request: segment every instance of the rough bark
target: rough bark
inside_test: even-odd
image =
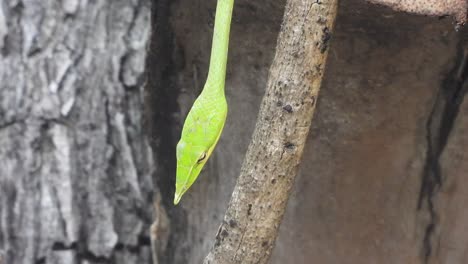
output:
[[[385,5],[395,10],[409,12],[423,15],[438,16],[452,16],[461,24],[466,23],[467,18],[468,14],[468,0],[366,0],[376,4]]]
[[[0,259],[9,264],[44,263],[149,263],[151,255],[148,232],[151,215],[152,174],[154,167],[151,151],[142,130],[142,84],[147,41],[149,33],[149,0],[133,1],[123,0],[101,1],[7,0],[0,3]]]
[[[336,15],[337,0],[316,2],[297,0],[289,0],[286,6],[284,20],[279,36],[275,58],[272,65],[265,95],[263,99],[252,140],[250,144],[235,188],[223,222],[219,228],[212,250],[205,259],[204,263],[267,263],[273,249],[279,228],[302,155],[322,81],[331,34]]]

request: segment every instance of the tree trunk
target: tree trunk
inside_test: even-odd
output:
[[[440,16],[453,16],[456,20],[459,25],[466,23],[468,12],[468,0],[446,0],[442,1],[436,0],[366,0],[376,4],[385,5],[390,7],[395,10],[409,12],[423,15]]]
[[[0,5],[0,259],[9,264],[46,263],[149,263],[151,256],[148,230],[151,219],[152,175],[154,164],[149,146],[142,130],[142,84],[147,41],[149,33],[150,2],[146,0],[78,1],[29,0],[21,1],[7,0]]]

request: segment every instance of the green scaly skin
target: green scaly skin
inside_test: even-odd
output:
[[[199,175],[206,162],[212,153],[220,137],[226,120],[227,112],[227,104],[224,91],[230,28],[234,0],[218,0],[215,18],[215,22],[211,55],[208,76],[203,91],[195,101],[186,118],[182,131],[181,139],[177,145],[177,159],[176,188],[174,204],[178,204],[181,198],[184,194],[192,185]]]

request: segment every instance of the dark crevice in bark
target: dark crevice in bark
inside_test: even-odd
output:
[[[138,91],[137,87],[141,87],[143,83],[145,76],[142,74],[135,84],[130,85],[126,83],[124,75],[127,68],[127,64],[133,55],[134,55],[135,51],[131,48],[132,46],[128,38],[124,39],[125,44],[128,48],[126,52],[121,56],[119,63],[119,71],[118,78],[123,87],[129,91]],[[134,6],[133,10],[133,14],[129,25],[127,31],[126,36],[131,36],[132,32],[137,24],[137,20],[143,10],[148,7],[144,4],[144,0],[139,0]]]
[[[34,264],[45,264],[46,262],[46,258],[44,257],[40,258],[34,262],[36,263]]]
[[[131,53],[132,52],[128,51],[120,58],[119,65],[119,72],[118,77],[119,81],[125,89],[130,90],[134,89],[139,86],[137,85],[129,86],[126,84],[124,76],[125,72],[125,68],[128,61],[131,55]]]
[[[24,120],[20,120],[20,121],[15,119],[6,121],[0,119],[0,130],[3,130],[8,128],[14,125],[18,125],[16,124],[24,122]],[[0,113],[1,115],[1,111]]]
[[[77,255],[79,260],[83,261],[84,260],[90,261],[92,263],[115,263],[114,255],[110,257],[96,255],[90,251],[85,248],[77,242],[73,242],[69,244],[66,244],[62,242],[54,242],[51,248],[52,251],[75,251]],[[115,252],[120,251],[126,251],[132,254],[139,254],[142,247],[150,247],[150,239],[148,236],[140,235],[138,241],[136,245],[129,245],[122,243],[117,243],[114,249]],[[44,256],[43,258],[37,259],[35,263],[47,263],[47,260]]]
[[[145,0],[138,0],[135,4],[133,9],[133,13],[131,21],[129,26],[128,27],[127,33],[126,36],[129,36],[134,29],[136,24],[136,21],[139,16],[139,15],[146,6],[144,3]],[[127,46],[128,45],[128,41],[126,41]]]
[[[443,184],[444,179],[441,171],[440,158],[445,148],[459,112],[460,106],[468,88],[468,48],[466,39],[459,42],[455,65],[443,81],[437,95],[428,120],[426,124],[426,130],[427,150],[418,202],[418,210],[425,208],[429,214],[429,221],[424,230],[423,245],[423,251],[424,263],[428,263],[433,251],[432,241],[438,222],[438,216],[434,204],[435,196]]]
[[[145,103],[146,111],[145,126],[150,136],[150,143],[153,149],[156,164],[155,179],[156,187],[161,191],[161,203],[166,209],[171,225],[170,235],[166,250],[159,257],[160,263],[174,263],[176,249],[186,238],[186,226],[187,219],[186,212],[180,207],[173,206],[173,201],[175,188],[176,148],[180,127],[177,115],[179,108],[177,100],[181,89],[175,85],[175,78],[178,66],[174,62],[173,55],[175,51],[174,37],[169,19],[171,0],[154,0],[152,4],[152,33],[145,67],[147,80],[145,87]]]

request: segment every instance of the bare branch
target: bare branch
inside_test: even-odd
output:
[[[468,6],[468,0],[366,0],[376,4],[386,5],[395,10],[403,11],[413,13],[425,15],[438,16],[442,16],[447,15],[454,16],[459,23],[466,23],[467,18]]]
[[[213,263],[219,264],[230,263],[266,263],[272,251],[278,230],[302,155],[304,146],[309,130],[323,76],[326,57],[337,8],[337,0],[308,1],[304,0],[288,0],[285,12],[284,20],[277,44],[277,52],[271,68],[266,92],[262,102],[253,138],[246,155],[240,175],[223,222],[220,227],[213,248],[205,260],[204,264]]]

